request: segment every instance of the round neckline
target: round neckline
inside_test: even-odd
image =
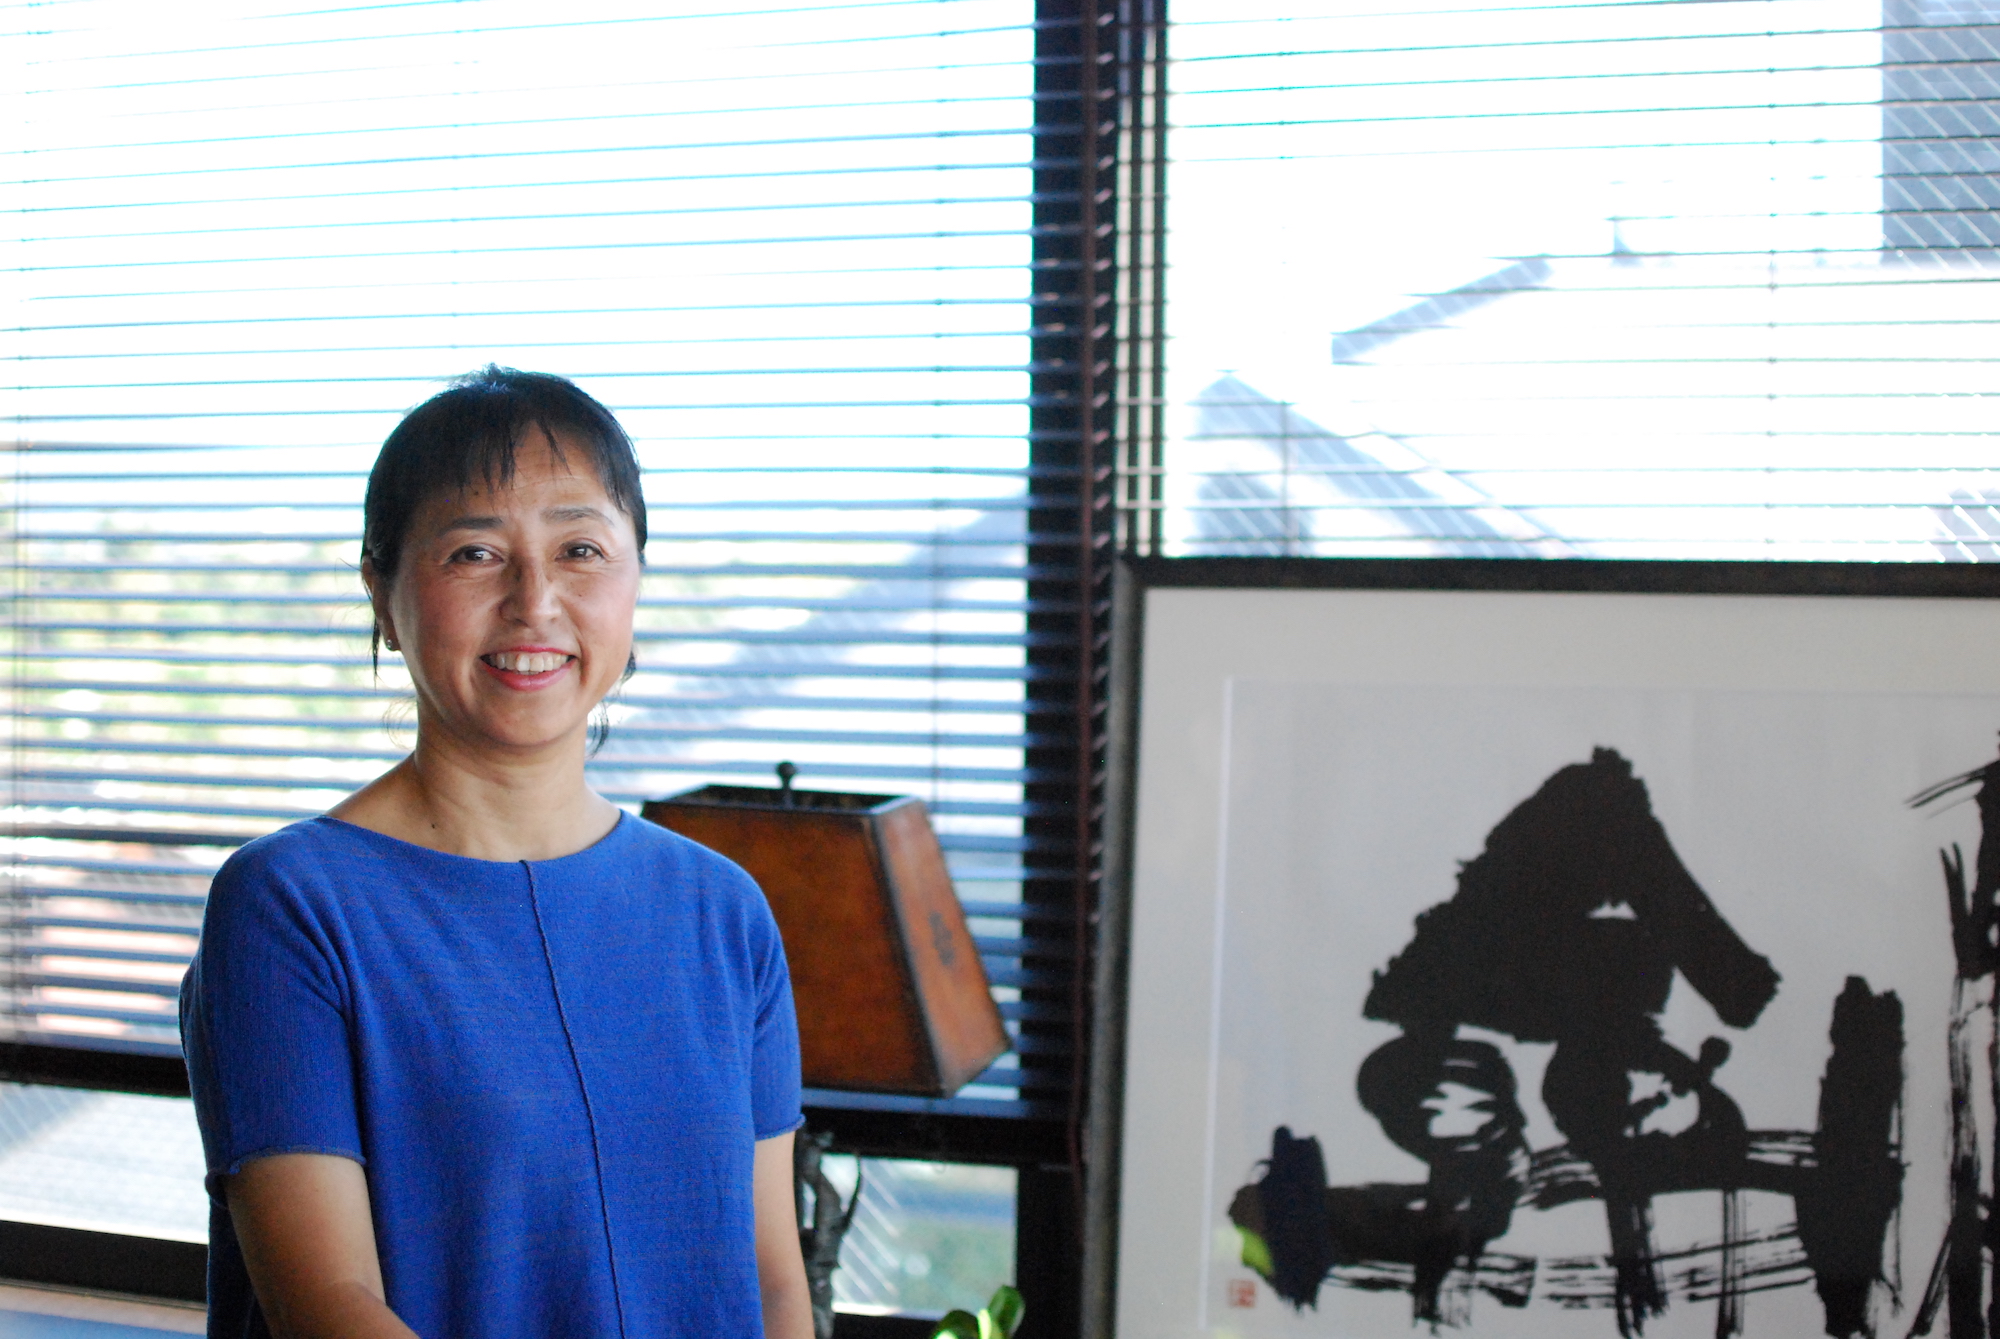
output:
[[[313,816],[308,822],[323,822],[349,832],[358,833],[400,849],[418,852],[431,857],[478,866],[509,867],[520,865],[545,866],[578,859],[599,851],[625,832],[634,819],[630,813],[620,808],[617,821],[604,835],[583,848],[559,856],[532,860],[493,860],[447,852],[402,839],[325,813]]]

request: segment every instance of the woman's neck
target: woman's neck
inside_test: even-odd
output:
[[[471,752],[420,731],[417,747],[409,757],[330,811],[335,818],[417,845],[455,855],[503,861],[552,859],[580,851],[602,839],[617,823],[620,811],[585,785],[583,740],[525,757],[496,756],[490,751]]]

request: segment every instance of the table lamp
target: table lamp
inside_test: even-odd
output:
[[[643,816],[708,847],[741,865],[764,889],[785,943],[798,1017],[804,1081],[810,1087],[932,1097],[950,1096],[1008,1050],[1008,1040],[924,803],[918,798],[793,789],[794,767],[781,763],[779,788],[708,785],[644,804]]]

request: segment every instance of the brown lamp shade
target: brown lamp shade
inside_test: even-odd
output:
[[[807,1086],[937,1097],[950,1095],[988,1067],[1009,1045],[923,801],[901,797],[711,785],[645,804],[643,816],[731,858],[759,882],[771,906],[785,944],[799,1022],[804,1078]]]

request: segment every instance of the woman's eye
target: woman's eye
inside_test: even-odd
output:
[[[595,544],[584,542],[578,542],[570,545],[565,549],[565,556],[576,558],[586,558],[599,556],[602,552]]]
[[[486,561],[492,557],[492,550],[484,546],[474,545],[468,545],[454,553],[454,561],[474,563]]]

